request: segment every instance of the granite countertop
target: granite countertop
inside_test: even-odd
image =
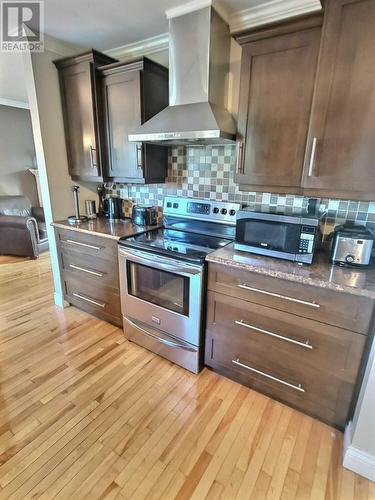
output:
[[[317,252],[312,265],[302,265],[292,262],[235,250],[233,243],[209,254],[206,258],[207,261],[250,271],[270,276],[277,278],[284,279],[300,283],[371,298],[375,300],[375,268],[374,264],[364,268],[349,268],[330,264],[327,253]]]
[[[66,220],[53,222],[52,226],[64,229],[67,229],[88,234],[94,234],[117,240],[121,237],[126,236],[130,236],[141,233],[148,230],[157,228],[162,226],[141,226],[133,224],[130,219],[125,219],[119,222],[115,222],[105,218],[99,218],[76,224],[71,224]]]

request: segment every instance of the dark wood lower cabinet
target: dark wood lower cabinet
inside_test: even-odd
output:
[[[66,301],[95,316],[121,327],[122,323],[119,283],[117,248],[117,240],[95,235],[89,235],[75,231],[57,229],[56,238],[58,249],[60,269],[63,283],[63,290]]]
[[[205,364],[225,375],[306,413],[342,429],[348,420],[368,339],[367,335],[357,333],[305,317],[272,308],[272,304],[262,305],[239,298],[235,294],[227,295],[214,290],[208,290],[207,327],[206,331]],[[248,272],[236,270],[245,278]],[[211,277],[210,284],[216,283],[212,279],[212,270],[210,270]]]

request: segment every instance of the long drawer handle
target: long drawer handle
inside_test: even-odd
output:
[[[100,247],[93,245],[88,244],[79,242],[74,240],[68,239],[67,238],[66,242],[72,244],[89,248],[94,249],[98,251],[101,250],[101,247]]]
[[[292,384],[261,371],[240,362],[239,358],[236,358],[232,360],[233,365],[234,364],[240,366],[246,369],[272,380],[289,387],[300,392],[305,392],[305,390],[302,386],[301,384],[296,385]]]
[[[188,351],[192,352],[196,352],[196,350],[187,346],[186,345],[181,343],[181,344],[177,342],[169,341],[149,332],[145,329],[128,318],[126,318],[126,321],[130,323],[133,327],[138,329],[148,336],[170,347],[174,347],[181,348]]]
[[[101,303],[87,297],[81,295],[77,293],[73,293],[73,296],[87,302],[98,306],[102,308],[105,308],[106,303]]]
[[[77,266],[73,264],[69,264],[69,267],[86,273],[100,277],[103,277],[104,275],[103,273],[94,271],[78,266]]]
[[[279,339],[285,341],[298,345],[305,348],[312,349],[313,349],[313,347],[309,342],[307,339],[305,342],[298,341],[288,337],[284,336],[281,335],[268,330],[263,329],[247,323],[242,320],[234,320],[235,324],[251,329],[256,331]]]
[[[317,308],[318,308],[322,307],[316,302],[314,302],[306,301],[283,295],[276,293],[263,290],[248,286],[249,285],[243,284],[238,284],[237,287],[270,296],[290,301]]]

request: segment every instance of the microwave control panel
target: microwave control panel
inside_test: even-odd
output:
[[[316,229],[317,228],[310,226],[302,226],[300,236],[299,249],[299,253],[311,253],[313,252]]]

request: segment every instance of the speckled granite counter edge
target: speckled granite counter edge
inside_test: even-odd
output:
[[[121,236],[110,235],[110,234],[97,231],[93,230],[85,229],[73,226],[68,226],[65,224],[60,223],[56,222],[52,222],[51,225],[54,227],[60,228],[61,229],[74,231],[91,235],[101,236],[107,238],[113,239],[115,240],[119,240]]]
[[[375,291],[347,286],[325,281],[299,276],[284,272],[272,270],[250,264],[238,262],[232,259],[216,256],[212,253],[206,256],[206,261],[227,266],[261,274],[275,278],[282,279],[302,284],[328,289],[333,291],[351,294],[353,295],[366,297],[375,300]]]

